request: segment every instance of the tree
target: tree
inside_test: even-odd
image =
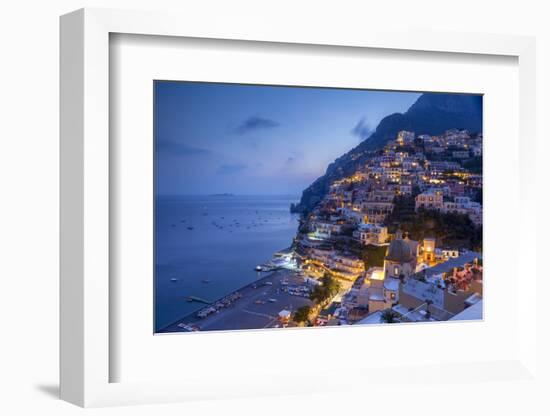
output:
[[[481,247],[482,239],[482,231],[480,226],[476,226],[466,214],[448,213],[442,213],[435,210],[419,209],[416,213],[411,201],[401,200],[396,199],[397,202],[393,212],[387,218],[388,231],[392,232],[398,228],[409,233],[409,237],[414,240],[421,240],[426,237],[435,237],[442,244],[456,246],[464,246],[476,251]]]
[[[428,321],[431,317],[430,305],[433,304],[433,301],[429,299],[425,299],[426,307],[426,319],[428,319]]]
[[[294,321],[299,322],[305,322],[308,320],[311,310],[310,306],[305,305],[297,309],[297,310],[294,315]]]
[[[326,272],[320,280],[321,284],[315,287],[310,295],[310,299],[315,302],[320,304],[333,297],[339,292],[340,288],[340,283],[335,279],[327,272]]]
[[[383,246],[368,245],[361,248],[360,255],[365,264],[365,268],[367,269],[370,267],[382,267],[384,263],[384,259],[386,255],[387,247]]]
[[[380,323],[387,323],[389,324],[398,322],[397,321],[398,314],[395,312],[391,309],[387,309],[382,312],[380,319]]]

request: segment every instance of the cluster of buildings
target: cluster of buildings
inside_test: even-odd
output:
[[[382,267],[371,267],[349,287],[345,287],[339,297],[326,309],[335,311],[331,316],[322,316],[328,325],[383,323],[388,322],[427,322],[466,319],[482,319],[483,279],[483,268],[482,257],[480,253],[469,251],[448,250],[444,251],[436,248],[434,239],[425,239],[421,242],[411,240],[398,233],[388,247]],[[477,306],[466,314],[465,311],[475,305]]]
[[[392,311],[396,320],[407,322],[448,320],[482,299],[483,292],[482,281],[482,259],[480,254],[469,251],[458,253],[439,253],[439,258],[431,255],[435,252],[433,239],[426,239],[420,244],[398,235],[390,245],[382,268],[374,268],[368,272],[362,286],[358,289],[355,307],[364,308],[367,313],[364,319],[373,314],[388,309]],[[361,323],[362,319],[356,322]]]
[[[306,251],[306,255],[302,256],[302,268],[309,272],[310,275],[319,277],[323,275],[327,272],[336,277],[346,282],[353,282],[365,272],[365,264],[363,260],[353,253],[335,249],[331,244],[321,244],[312,247],[308,247]]]
[[[452,157],[460,159],[464,158],[468,158],[472,156],[477,157],[482,157],[482,135],[478,135],[472,137],[467,130],[452,129],[439,136],[420,135],[419,138],[423,142],[425,151],[428,153],[442,154],[449,153]]]
[[[421,209],[436,210],[443,213],[451,213],[467,215],[474,224],[478,226],[482,225],[482,203],[472,201],[470,197],[466,196],[455,196],[451,199],[444,199],[443,191],[436,188],[431,188],[415,197],[415,210],[417,211]]]
[[[417,135],[409,131],[402,131],[380,151],[369,155],[367,162],[351,175],[333,182],[328,193],[304,221],[296,240],[296,254],[300,257],[300,267],[311,276],[319,276],[327,272],[342,281],[342,290],[330,316],[323,316],[326,322],[366,323],[383,321],[389,315],[396,321],[424,321],[447,320],[460,315],[467,308],[482,301],[482,259],[480,253],[451,247],[438,247],[436,238],[425,238],[421,241],[410,240],[398,230],[392,234],[388,229],[388,218],[394,210],[396,198],[402,196],[414,198],[414,211],[427,210],[466,215],[476,227],[482,225],[482,206],[481,201],[482,175],[469,169],[469,163],[476,161],[481,165],[482,137],[462,130],[453,129],[439,136]],[[368,260],[358,254],[364,246],[371,246],[383,254],[383,265],[371,265]]]

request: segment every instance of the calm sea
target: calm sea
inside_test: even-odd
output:
[[[157,330],[162,328],[203,307],[200,303],[186,301],[187,296],[196,296],[209,300],[214,300],[257,279],[258,275],[254,270],[255,266],[269,260],[274,252],[290,246],[298,225],[298,216],[289,212],[290,203],[298,201],[299,197],[289,196],[163,196],[156,199],[156,236],[155,317]]]

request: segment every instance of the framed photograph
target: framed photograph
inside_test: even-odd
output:
[[[537,278],[530,242],[535,241],[536,217],[525,214],[534,192],[529,161],[534,151],[534,40],[530,38],[474,34],[403,32],[396,28],[332,32],[312,24],[309,31],[247,21],[206,26],[186,15],[86,9],[61,17],[61,398],[84,407],[276,394],[319,393],[360,388],[379,389],[381,381],[403,380],[396,390],[418,383],[418,373],[428,383],[536,381],[536,321],[529,319],[537,308],[532,294]],[[512,218],[519,231],[503,239]]]
[[[155,333],[308,327],[482,319],[483,279],[482,244],[482,121],[482,95],[383,91],[355,89],[170,81],[154,81],[155,211]],[[376,119],[370,125],[365,114]]]

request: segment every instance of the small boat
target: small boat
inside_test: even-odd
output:
[[[263,271],[263,270],[262,266],[259,265],[255,267],[255,270],[258,271]]]
[[[170,281],[175,282],[179,281],[178,280],[177,278],[171,278]]]
[[[211,279],[202,279],[202,281],[201,279],[202,283],[210,283],[211,281]]]

